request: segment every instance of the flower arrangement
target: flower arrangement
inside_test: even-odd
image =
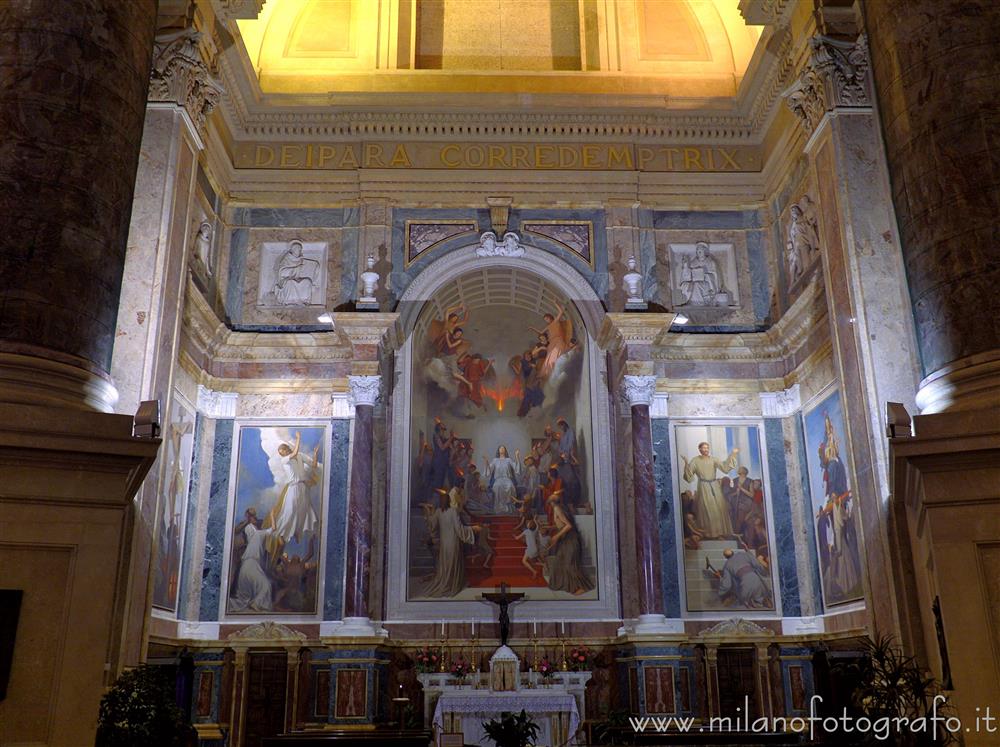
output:
[[[551,679],[555,674],[557,670],[556,666],[550,661],[548,657],[543,657],[538,663],[536,669],[540,676],[545,680]]]
[[[453,661],[450,671],[451,675],[461,680],[468,676],[472,670],[470,664],[460,655],[457,659]]]
[[[437,671],[441,660],[441,653],[439,649],[428,646],[417,650],[414,657],[415,665],[418,672],[425,673],[432,673]]]
[[[593,657],[593,652],[585,646],[579,646],[571,649],[568,659],[568,668],[572,671],[579,671],[586,670]]]

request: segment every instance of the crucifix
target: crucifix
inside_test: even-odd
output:
[[[503,647],[507,645],[510,629],[510,620],[508,612],[509,605],[525,597],[525,593],[508,593],[508,586],[506,582],[501,582],[500,588],[500,592],[484,593],[481,598],[498,606],[499,608],[499,620],[501,644]]]

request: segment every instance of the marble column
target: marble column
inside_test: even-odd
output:
[[[80,0],[54,9],[49,3],[4,3],[0,10],[0,65],[5,71],[0,93],[0,124],[4,133],[0,148],[0,388],[4,401],[111,412],[117,396],[109,375],[129,216],[143,124],[157,9],[156,0]]]
[[[634,516],[639,615],[635,633],[651,633],[668,632],[663,607],[662,563],[657,518],[650,409],[656,386],[656,376],[624,375],[622,383],[622,394],[630,406],[632,440]]]
[[[997,233],[1000,228],[1000,182],[997,178],[1000,82],[1000,53],[995,30],[1000,21],[1000,5],[993,0],[883,0],[861,3],[866,23],[874,86],[879,106],[888,165],[924,375],[916,401],[923,414],[1000,406],[1000,281],[1000,264],[996,260]]]
[[[372,546],[373,454],[373,437],[374,407],[380,397],[381,377],[377,375],[352,376],[348,379],[355,407],[347,530],[345,590],[343,625],[336,630],[335,636],[372,636],[378,633],[371,620],[369,606],[371,551]]]

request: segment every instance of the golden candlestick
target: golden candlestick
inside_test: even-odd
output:
[[[446,648],[447,642],[446,638],[442,637],[441,642],[441,646],[439,660],[439,672],[444,672],[447,670],[446,661]]]
[[[560,667],[561,671],[568,671],[568,663],[566,657],[565,646],[566,642],[564,637],[561,641],[561,656],[562,662]]]

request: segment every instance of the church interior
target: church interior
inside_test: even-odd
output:
[[[939,700],[953,721],[931,727],[967,745],[1000,745],[989,711],[1000,712],[1000,190],[1000,4],[987,0],[82,0],[60,3],[0,1],[0,642],[0,747],[165,744],[229,747],[352,745],[859,744],[818,717],[864,717],[882,682],[872,664],[894,655],[926,683],[917,699],[892,694],[882,715],[920,716]],[[179,741],[107,742],[117,703],[143,675],[167,687]],[[490,728],[522,711],[536,728],[526,741],[497,741]]]

